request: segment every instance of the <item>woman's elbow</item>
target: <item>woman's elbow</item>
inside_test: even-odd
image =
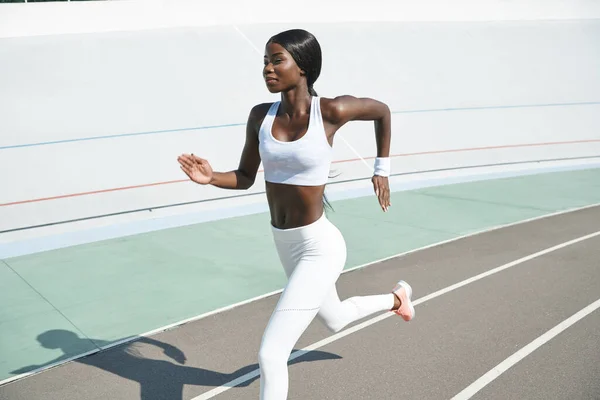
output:
[[[251,188],[254,184],[255,180],[253,179],[247,179],[249,180],[245,180],[244,183],[241,188],[243,190],[247,190]]]
[[[391,116],[391,111],[389,107],[386,103],[380,102],[380,107],[379,105],[380,111],[381,119],[390,118]]]
[[[254,185],[255,181],[255,176],[250,175],[244,172],[245,171],[239,171],[238,169],[237,174],[237,179],[238,183],[237,187],[242,190],[246,190],[250,188]]]

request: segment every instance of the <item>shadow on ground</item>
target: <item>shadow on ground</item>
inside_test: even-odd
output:
[[[258,364],[247,365],[233,372],[221,372],[195,367],[186,366],[186,356],[179,348],[149,337],[141,337],[135,341],[75,360],[74,362],[92,366],[140,384],[140,400],[171,399],[175,400],[182,399],[184,385],[193,385],[211,387],[221,386],[241,376],[258,369]],[[37,336],[38,342],[46,349],[60,349],[64,354],[44,364],[38,365],[31,365],[11,372],[14,374],[21,374],[66,360],[73,354],[73,349],[84,347],[92,340],[98,347],[109,345],[106,341],[78,337],[76,333],[66,330],[49,330]],[[290,362],[290,365],[302,362],[308,362],[324,360],[341,359],[338,355],[326,352],[312,351]],[[171,361],[143,357],[136,347],[141,344],[157,346]],[[258,375],[236,387],[246,387],[260,377]],[[77,385],[77,379],[73,379],[73,384]]]

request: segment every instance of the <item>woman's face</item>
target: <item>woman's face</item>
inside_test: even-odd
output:
[[[303,71],[299,68],[292,56],[280,45],[276,43],[268,43],[265,50],[263,74],[268,90],[272,93],[276,93],[289,90],[297,86],[304,75]]]

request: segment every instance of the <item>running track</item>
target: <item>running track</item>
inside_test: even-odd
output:
[[[600,301],[600,232],[597,222],[600,218],[600,206],[592,206],[484,232],[386,260],[343,274],[337,284],[341,297],[387,291],[399,277],[412,283],[417,304],[415,321],[407,323],[389,313],[367,320],[363,326],[355,324],[334,336],[316,320],[296,345],[298,349],[315,349],[292,361],[290,369],[290,399],[532,399],[600,399]],[[0,387],[0,398],[14,400],[27,399],[195,399],[257,399],[256,356],[262,331],[278,297],[274,295],[123,346],[111,349]],[[240,378],[236,387],[227,382]]]

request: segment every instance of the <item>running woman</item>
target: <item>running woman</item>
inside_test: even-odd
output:
[[[387,105],[377,100],[346,95],[334,98],[319,97],[312,86],[320,75],[322,62],[321,49],[317,39],[307,31],[296,29],[282,32],[269,39],[265,49],[263,77],[270,93],[281,93],[280,101],[256,105],[250,112],[247,123],[245,143],[238,168],[228,172],[214,172],[208,161],[192,154],[183,154],[178,158],[181,168],[193,182],[225,189],[248,189],[254,184],[261,159],[264,167],[266,194],[270,210],[271,227],[277,252],[288,278],[288,282],[265,329],[258,355],[260,370],[260,400],[282,400],[288,398],[288,361],[290,353],[301,335],[317,315],[332,332],[337,332],[350,323],[377,312],[393,311],[407,321],[414,319],[415,311],[411,301],[412,287],[401,279],[388,294],[352,297],[340,302],[335,285],[346,261],[346,246],[342,233],[325,217],[324,190],[329,174],[335,133],[350,120],[374,121],[377,150],[372,184],[382,210],[386,212],[391,205],[388,177],[390,173],[391,114]]]

